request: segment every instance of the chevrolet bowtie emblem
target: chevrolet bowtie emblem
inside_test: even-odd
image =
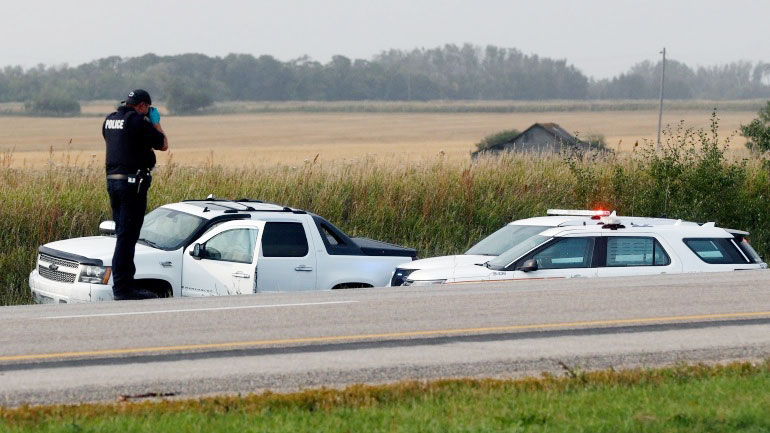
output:
[[[47,267],[52,271],[57,271],[59,267],[56,264],[52,263]]]

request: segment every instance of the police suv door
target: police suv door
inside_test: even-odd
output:
[[[265,221],[239,220],[224,223],[202,236],[185,250],[183,260],[182,283],[182,296],[207,296],[249,294],[256,292],[258,252]]]
[[[528,254],[514,263],[515,270],[513,271],[515,279],[575,278],[586,277],[597,277],[597,270],[593,264],[594,248],[597,237],[589,236],[576,236],[574,237],[560,237]],[[537,264],[537,270],[525,272],[519,269],[527,260],[534,260]]]
[[[317,229],[309,224],[310,215],[298,215],[297,218],[279,218],[266,222],[261,242],[257,288],[258,292],[267,291],[293,291],[312,290],[316,289],[317,273],[317,258],[312,238],[308,233]]]

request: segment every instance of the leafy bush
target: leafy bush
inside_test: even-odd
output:
[[[589,144],[591,149],[598,150],[609,150],[608,145],[607,147],[606,139],[604,135],[599,133],[593,133],[589,134],[581,140]]]
[[[33,100],[25,102],[25,111],[30,114],[45,116],[78,116],[81,112],[81,107],[78,101],[69,95],[62,92],[43,92]]]
[[[741,125],[740,129],[742,135],[748,139],[746,145],[749,149],[761,152],[770,151],[770,101],[768,101],[766,106],[758,112],[759,117],[751,122],[747,125]]]
[[[583,206],[604,205],[628,215],[664,216],[702,222],[713,221],[722,226],[750,230],[755,238],[760,236],[763,249],[769,239],[766,227],[770,226],[770,185],[765,167],[757,160],[750,167],[747,160],[732,160],[725,155],[731,140],[719,138],[718,119],[714,112],[709,130],[686,128],[681,124],[674,128],[667,128],[661,148],[657,150],[654,143],[648,142],[629,161],[600,164],[593,162],[567,161],[575,180],[576,197]]]
[[[509,142],[521,133],[516,129],[511,129],[498,132],[494,134],[489,135],[476,144],[477,150],[484,150],[489,149],[498,145]]]
[[[176,114],[188,114],[198,112],[213,104],[213,99],[210,94],[202,90],[195,88],[187,87],[179,85],[174,85],[169,92],[167,106],[170,111]]]

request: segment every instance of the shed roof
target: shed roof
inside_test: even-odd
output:
[[[565,143],[570,143],[575,144],[582,143],[582,141],[578,140],[575,136],[564,129],[555,123],[536,123],[519,135],[523,135],[527,131],[537,126],[541,127]]]
[[[509,140],[490,147],[486,149],[480,150],[473,152],[473,155],[486,151],[493,150],[499,150],[503,149],[508,145],[515,142],[530,131],[536,128],[541,128],[547,133],[551,135],[556,139],[567,145],[586,145],[588,144],[578,139],[572,134],[557,124],[552,122],[546,123],[536,123]]]

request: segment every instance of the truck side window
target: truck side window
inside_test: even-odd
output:
[[[252,263],[258,231],[255,229],[248,229],[245,228],[228,230],[216,235],[207,241],[205,245],[205,258],[211,260],[225,261],[243,263]]]
[[[606,267],[613,267],[642,266],[664,266],[670,264],[670,259],[660,244],[654,238],[648,237],[637,237],[616,236],[607,238],[607,248]]]
[[[303,257],[307,255],[309,251],[309,247],[305,231],[303,227],[302,223],[286,222],[267,222],[265,226],[264,233],[262,239],[262,255],[265,257]]]
[[[334,233],[333,233],[329,227],[322,223],[320,226],[322,230],[322,235],[325,236],[330,245],[335,246],[341,245],[345,245],[345,242],[341,239]]]

